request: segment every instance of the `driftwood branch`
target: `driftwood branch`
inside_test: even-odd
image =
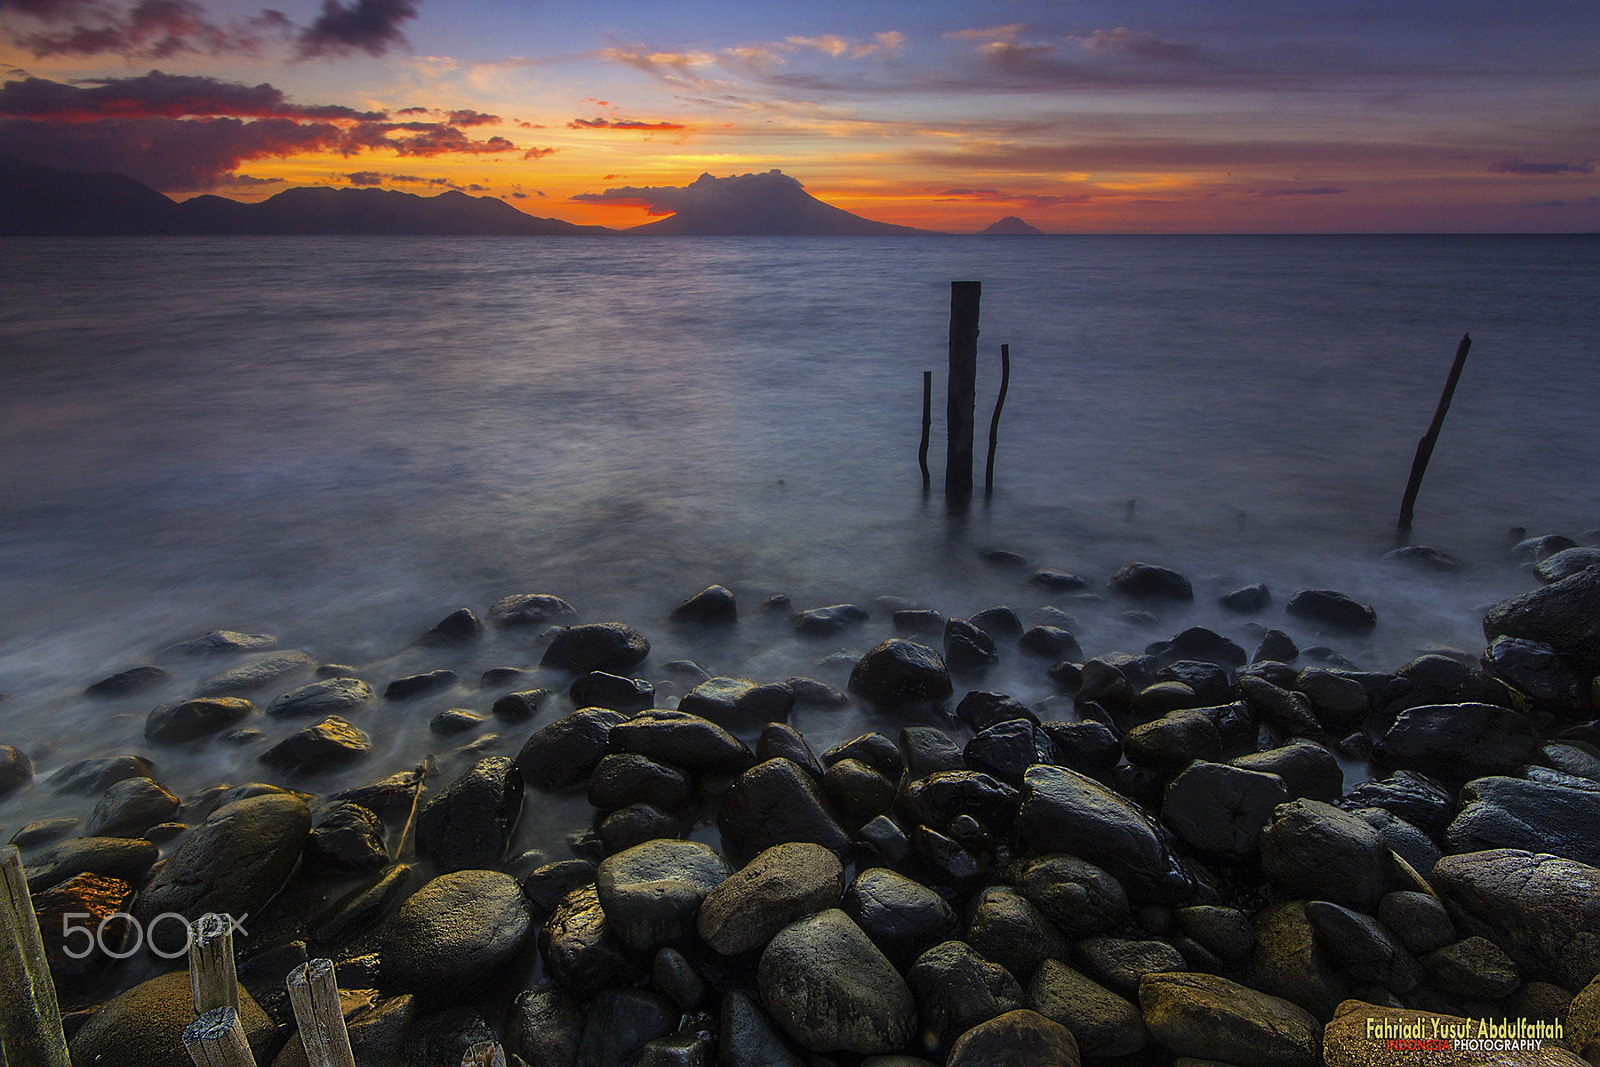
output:
[[[990,425],[985,484],[987,493],[993,492],[994,470],[998,439],[998,427],[1009,384],[1010,368],[1009,345],[1001,344],[1002,375],[1000,386]]]
[[[931,479],[927,460],[930,438],[931,420],[932,371],[923,371],[923,397],[921,441],[918,455],[924,490],[930,489]]]
[[[1429,428],[1419,441],[1401,507],[1397,527],[1397,538],[1403,539],[1408,536],[1412,526],[1414,506],[1426,468],[1429,462],[1463,368],[1471,343],[1470,336],[1464,334],[1460,342],[1446,383]]]

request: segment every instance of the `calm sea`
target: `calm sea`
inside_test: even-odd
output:
[[[193,688],[200,666],[160,693],[105,704],[85,701],[82,686],[213,627],[270,633],[326,662],[352,663],[376,686],[411,670],[531,664],[538,655],[523,634],[456,660],[405,645],[448,611],[516,592],[556,592],[593,620],[630,620],[656,643],[647,675],[677,656],[765,681],[806,673],[843,686],[843,668],[818,662],[837,649],[858,653],[891,632],[886,612],[837,640],[804,643],[757,615],[761,598],[782,591],[800,608],[898,594],[955,615],[1006,602],[1027,616],[1051,599],[978,559],[991,546],[1099,581],[1133,558],[1180,568],[1196,582],[1197,604],[1141,626],[1114,603],[1067,602],[1087,654],[1134,650],[1196,622],[1254,644],[1214,598],[1235,585],[1265,580],[1277,599],[1263,620],[1310,644],[1322,639],[1281,615],[1287,594],[1302,586],[1336,587],[1375,605],[1381,625],[1369,639],[1330,642],[1362,667],[1393,668],[1423,646],[1481,647],[1480,606],[1533,583],[1503,552],[1508,528],[1576,535],[1600,525],[1600,238],[1407,236],[800,239],[7,239],[0,243],[0,665],[0,739],[33,752],[41,775],[80,755],[146,751],[176,789],[263,777],[254,755],[300,723],[265,721],[265,742],[150,751],[139,734],[148,708]],[[948,517],[939,496],[949,282],[981,279],[978,498],[965,518]],[[1475,342],[1418,504],[1417,538],[1469,562],[1462,575],[1415,574],[1382,564],[1411,459],[1463,331]],[[358,723],[374,736],[373,774],[455,747],[428,734],[426,720],[445,706],[486,710],[494,694],[467,686],[420,704],[376,706]],[[734,587],[748,622],[723,643],[691,641],[663,624],[673,604],[713,581]],[[1005,342],[1013,358],[992,500],[982,499],[982,452]],[[934,495],[924,500],[916,462],[923,370],[935,370]],[[986,684],[1037,700],[1049,692],[1038,665],[1012,655]],[[871,724],[859,713],[802,712],[796,722],[821,747]],[[63,806],[37,788],[0,808],[7,826]],[[529,728],[514,728],[484,750],[514,753]]]

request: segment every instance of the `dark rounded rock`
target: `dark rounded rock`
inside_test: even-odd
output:
[[[784,758],[789,759],[813,777],[821,779],[823,767],[801,734],[787,723],[768,723],[763,729],[758,741],[753,762],[762,762],[774,758]],[[731,769],[742,770],[747,767],[740,767]]]
[[[600,903],[595,885],[583,885],[570,892],[549,916],[539,935],[539,951],[556,980],[574,997],[585,998],[605,988],[627,984],[643,974],[642,963],[618,938]]]
[[[1066,956],[1070,948],[1067,940],[1038,907],[1021,894],[1008,887],[992,886],[975,895],[970,906],[964,939],[978,954],[1003,966],[1020,983],[1028,982],[1043,959]]]
[[[30,783],[33,778],[33,771],[31,762],[21,750],[11,745],[0,745],[0,798]]]
[[[1109,773],[1122,757],[1122,743],[1108,725],[1092,720],[1071,723],[1051,721],[1042,722],[1041,727],[1051,738],[1055,746],[1058,764],[1089,777],[1099,777]]]
[[[1122,742],[1124,754],[1130,762],[1167,771],[1175,770],[1194,760],[1216,761],[1221,758],[1222,748],[1221,736],[1212,720],[1202,712],[1194,710],[1179,710],[1133,728],[1125,735]]]
[[[559,597],[548,594],[516,594],[499,599],[490,606],[489,617],[492,624],[499,628],[506,629],[538,625],[553,622],[563,622],[577,617],[577,612],[569,603]]]
[[[26,824],[16,831],[8,842],[22,850],[29,850],[61,839],[72,833],[80,823],[79,819],[71,817],[56,817],[32,821]]]
[[[1600,547],[1574,545],[1548,555],[1536,563],[1533,571],[1540,581],[1550,585],[1579,574],[1586,570],[1600,565]]]
[[[1027,987],[1025,1005],[1047,1018],[1067,1028],[1076,1040],[1082,1054],[1089,1057],[1112,1058],[1133,1055],[1149,1043],[1149,1035],[1138,1010],[1130,1001],[1107,989],[1058,960],[1050,959],[1042,963]]]
[[[487,669],[480,674],[479,684],[481,688],[503,688],[513,685],[528,673],[523,668],[502,666]]]
[[[148,742],[160,744],[174,744],[192,740],[221,731],[254,713],[255,707],[248,699],[237,697],[215,697],[164,704],[152,710],[146,718],[144,737]]]
[[[1336,1006],[1354,992],[1354,982],[1326,951],[1306,913],[1306,901],[1290,900],[1264,908],[1254,916],[1255,945],[1245,963],[1234,972],[1239,981],[1258,991],[1293,1002],[1319,1019],[1332,1019]]]
[[[735,955],[759,948],[791,922],[837,905],[844,888],[844,872],[837,855],[820,845],[800,842],[775,845],[765,850],[739,870],[710,890],[696,915],[696,927],[701,939],[722,955]]]
[[[1104,869],[1121,883],[1133,900],[1180,904],[1192,895],[1195,883],[1173,851],[1166,835],[1130,802],[1094,780],[1063,768],[1040,765],[1029,769],[1024,779],[1024,800],[1016,823],[1023,840],[1037,852],[1070,852]]]
[[[780,683],[762,684],[746,679],[715,677],[694,687],[680,699],[678,710],[683,713],[697,715],[729,730],[750,731],[759,730],[766,722],[786,722],[795,702],[794,693],[787,685]]]
[[[649,949],[682,939],[694,931],[695,914],[708,893],[733,873],[729,865],[716,851],[698,841],[658,840],[644,843],[607,857],[597,868],[596,888],[601,906],[621,942],[637,949]]]
[[[837,604],[803,611],[795,616],[793,624],[795,632],[802,636],[813,637],[832,636],[867,620],[870,616],[866,609],[853,604]]]
[[[737,605],[733,592],[724,586],[715,583],[684,601],[672,610],[668,618],[674,623],[707,626],[724,626],[734,624],[737,620]]]
[[[533,718],[546,701],[554,695],[550,690],[534,689],[507,693],[496,699],[490,711],[497,717],[512,722],[518,722]]]
[[[1445,834],[1451,852],[1478,852],[1493,849],[1515,849],[1555,855],[1600,867],[1600,843],[1593,830],[1600,821],[1600,792],[1508,777],[1483,777],[1467,783],[1459,794],[1460,811]]]
[[[1288,897],[1322,899],[1371,913],[1384,892],[1388,869],[1388,849],[1381,834],[1364,820],[1323,802],[1302,799],[1280,806],[1272,823],[1262,832],[1260,846],[1263,875]]]
[[[462,607],[452,612],[433,626],[419,638],[418,643],[430,647],[448,647],[472,644],[480,640],[484,631],[483,625],[470,608]]]
[[[741,773],[754,765],[754,757],[747,746],[715,722],[684,710],[650,709],[613,725],[606,738],[611,751],[634,753],[694,773]]]
[[[1589,674],[1600,669],[1600,568],[1585,568],[1561,580],[1501,602],[1486,615],[1484,622],[1485,637],[1490,643],[1502,636],[1518,638],[1547,645],[1575,669]]]
[[[1075,661],[1083,659],[1083,651],[1075,636],[1064,628],[1040,624],[1031,628],[1021,635],[1018,644],[1023,651],[1053,661]]]
[[[980,674],[999,661],[999,655],[993,640],[988,634],[971,623],[961,619],[951,619],[946,624],[943,637],[944,660],[951,672],[958,674]]]
[[[305,803],[293,794],[279,792],[255,796],[220,806],[185,838],[138,895],[129,911],[145,930],[150,944],[167,952],[180,950],[188,933],[173,923],[151,924],[155,917],[169,911],[194,919],[210,911],[242,919],[259,911],[286,881],[309,835],[311,819]]]
[[[1400,564],[1417,570],[1438,573],[1455,573],[1465,569],[1465,562],[1437,548],[1419,545],[1406,545],[1386,553],[1382,558],[1385,562]]]
[[[1318,1067],[1322,1030],[1316,1018],[1297,1005],[1218,976],[1199,974],[1152,974],[1140,982],[1139,1003],[1148,1032],[1170,1053],[1245,1067]]]
[[[831,909],[784,927],[764,948],[758,969],[758,984],[762,1000],[782,1028],[803,1047],[818,1052],[840,1051],[867,1054],[889,1052],[903,1048],[916,1030],[916,1006],[908,985],[872,942],[842,911]]]
[[[1548,973],[1568,989],[1582,989],[1600,973],[1600,898],[1592,888],[1600,882],[1600,870],[1574,860],[1511,849],[1498,849],[1442,858],[1430,876],[1446,903],[1477,924],[1530,973]]]
[[[1021,803],[1021,795],[1016,789],[985,773],[967,770],[934,773],[911,782],[903,795],[906,808],[916,821],[938,830],[945,830],[958,816],[969,815],[984,826],[1001,832],[1012,824]]]
[[[1236,908],[1208,905],[1195,905],[1176,909],[1174,917],[1184,933],[1224,960],[1235,961],[1245,958],[1254,946],[1254,931],[1247,916]]]
[[[1369,632],[1376,626],[1376,614],[1372,607],[1361,604],[1342,593],[1333,590],[1303,589],[1293,594],[1285,607],[1286,613],[1309,622],[1340,631],[1359,633]]]
[[[598,671],[625,676],[648,656],[651,647],[647,639],[634,628],[618,622],[573,625],[557,630],[541,658],[541,666],[581,674]]]
[[[1306,904],[1306,915],[1326,949],[1353,978],[1377,984],[1397,994],[1409,993],[1421,982],[1422,971],[1417,962],[1381,923],[1370,916],[1324,901],[1313,901]]]
[[[387,866],[388,858],[384,825],[375,813],[361,805],[350,801],[335,801],[321,807],[314,813],[314,824],[306,845],[307,861],[345,871],[371,871]]]
[[[599,993],[588,1005],[576,1063],[584,1065],[639,1065],[642,1051],[648,1044],[677,1030],[681,1015],[679,1009],[663,996],[639,989],[608,989]]]
[[[656,839],[680,837],[682,826],[674,815],[646,803],[636,803],[612,812],[603,819],[596,833],[601,852],[594,857],[597,861],[607,855],[612,855]],[[582,855],[589,854],[575,847],[574,851]]]
[[[571,1065],[576,1063],[584,1026],[584,1007],[577,999],[561,989],[530,989],[518,994],[506,1018],[506,1051],[531,1064]]]
[[[1256,675],[1242,675],[1238,682],[1239,691],[1252,713],[1278,727],[1291,736],[1319,736],[1322,729],[1306,696],[1282,688]]]
[[[1023,625],[1015,610],[1007,606],[996,606],[981,610],[969,617],[967,621],[989,635],[993,641],[1015,641],[1023,635]]]
[[[1089,580],[1077,575],[1053,569],[1039,569],[1030,573],[1027,580],[1031,584],[1040,586],[1053,592],[1080,592],[1091,588],[1092,584]]]
[[[1174,636],[1171,643],[1172,650],[1182,658],[1212,663],[1228,668],[1242,666],[1249,660],[1244,649],[1234,642],[1209,629],[1197,626],[1188,628]]]
[[[602,707],[628,713],[645,710],[654,706],[654,686],[648,681],[595,671],[575,679],[568,693],[576,707]]]
[[[964,696],[955,709],[956,716],[976,733],[1001,723],[1021,719],[1034,723],[1038,723],[1038,716],[1023,703],[1004,693],[980,691],[970,691]]]
[[[850,706],[850,699],[845,693],[816,679],[803,676],[791,676],[783,683],[792,691],[796,705],[808,705],[833,709],[844,708]]]
[[[941,701],[951,696],[952,688],[948,670],[937,652],[925,646],[901,639],[890,639],[879,644],[862,657],[850,674],[849,689],[876,705],[887,707]]]
[[[1166,786],[1160,819],[1182,842],[1202,853],[1243,858],[1258,851],[1262,829],[1271,821],[1274,810],[1291,798],[1280,776],[1228,765],[1197,760],[1189,765]]]
[[[834,810],[846,826],[858,827],[892,809],[897,793],[897,785],[861,760],[846,757],[831,764],[821,778],[821,788]]]
[[[1410,770],[1445,782],[1458,783],[1489,775],[1509,774],[1530,760],[1539,743],[1530,720],[1514,710],[1490,704],[1470,703],[1433,705],[1409,708],[1399,715],[1378,744],[1374,757],[1388,768]]]
[[[1419,962],[1430,986],[1444,993],[1479,999],[1498,999],[1510,995],[1521,985],[1521,977],[1514,962],[1494,943],[1482,937],[1470,937],[1427,953]]]
[[[1291,663],[1299,657],[1299,650],[1293,639],[1279,629],[1269,629],[1262,637],[1252,657],[1252,663],[1270,662]]]
[[[1535,701],[1563,712],[1576,713],[1584,707],[1580,681],[1575,673],[1552,647],[1541,642],[1501,635],[1491,642],[1484,656],[1485,667]]]
[[[907,773],[913,780],[943,771],[963,770],[964,766],[962,751],[944,731],[932,726],[909,725],[902,727],[900,735],[900,746],[904,754]]]
[[[55,794],[73,794],[98,795],[117,782],[134,777],[154,777],[155,765],[143,757],[132,755],[91,758],[73,762],[57,770],[49,779]]]
[[[643,756],[631,753],[609,753],[598,762],[589,780],[588,799],[591,806],[601,810],[612,811],[638,803],[646,803],[667,811],[678,810],[687,805],[693,794],[693,782],[683,771]]]
[[[128,778],[110,787],[92,812],[85,826],[84,835],[94,837],[133,837],[141,835],[153,826],[173,819],[183,805],[178,798],[149,778]]]
[[[497,871],[473,869],[443,874],[424,885],[404,902],[383,931],[381,953],[384,983],[419,996],[457,1002],[470,1000],[490,984],[522,951],[532,926],[528,905],[514,879]]]
[[[1443,854],[1439,847],[1418,828],[1398,818],[1382,808],[1346,808],[1378,830],[1387,845],[1397,859],[1409,864],[1417,872],[1429,871]]]
[[[987,961],[963,941],[949,940],[930,948],[919,956],[906,976],[916,1002],[924,1051],[939,1058],[954,1041],[973,1026],[1023,1006],[1023,991],[1014,976],[1001,965]]]
[[[523,876],[519,883],[524,893],[540,912],[551,913],[569,893],[585,885],[594,885],[596,865],[586,860],[571,859],[543,865]]]
[[[291,775],[308,774],[362,757],[371,749],[370,741],[365,733],[339,716],[331,715],[295,733],[260,755],[259,760],[266,765]]]
[[[1416,827],[1429,836],[1436,838],[1442,836],[1454,817],[1456,808],[1452,795],[1430,778],[1408,771],[1400,771],[1383,780],[1366,782],[1355,787],[1339,801],[1340,806],[1350,810],[1373,807],[1380,808]]]
[[[850,841],[825,805],[816,783],[800,767],[785,759],[771,759],[740,774],[724,798],[717,822],[727,854],[738,860],[748,860],[773,845],[796,841],[813,842],[845,857]]]
[[[478,728],[488,721],[486,716],[461,708],[451,708],[440,712],[429,720],[429,732],[442,737],[466,733]]]
[[[160,686],[172,679],[171,673],[155,665],[141,665],[119,672],[88,686],[85,690],[85,695],[109,699],[125,697]]]
[[[1014,786],[1020,786],[1026,770],[1035,764],[1056,762],[1056,751],[1050,735],[1028,719],[1010,719],[982,730],[968,743],[963,752],[964,763],[972,770],[989,774]]]
[[[182,1038],[183,1030],[195,1020],[194,1001],[187,972],[178,971],[147,980],[115,996],[99,1008],[71,1038],[70,1053],[73,1064],[115,1064],[119,1067],[169,1067],[189,1060]],[[251,1052],[264,1063],[279,1045],[276,1025],[242,986],[238,987],[238,1016]]]
[[[1079,1067],[1081,1062],[1076,1040],[1068,1029],[1030,1009],[1024,1008],[1009,1012],[974,1026],[956,1041],[945,1062],[946,1067]]]
[[[724,1064],[750,1065],[754,1067],[806,1067],[807,1061],[776,1029],[751,995],[734,989],[725,995],[722,1002],[718,1038],[720,1062]]]
[[[243,695],[310,673],[316,666],[316,662],[305,652],[297,650],[283,650],[248,654],[240,658],[237,664],[203,681],[194,694],[198,697]]]
[[[528,738],[515,760],[526,784],[542,790],[566,788],[587,779],[595,766],[606,753],[610,731],[628,718],[619,712],[600,708],[589,708],[574,711],[548,724]]]
[[[1179,572],[1163,567],[1137,561],[1126,564],[1110,577],[1108,584],[1115,593],[1132,598],[1147,600],[1166,600],[1184,602],[1193,601],[1193,591],[1189,580]]]
[[[161,658],[184,656],[216,656],[267,650],[276,647],[278,640],[276,636],[264,634],[250,634],[227,630],[211,630],[199,637],[176,643],[163,649],[160,654]]]
[[[522,776],[516,764],[507,757],[493,756],[482,759],[425,803],[417,814],[416,835],[417,849],[432,860],[440,871],[445,873],[471,868],[494,868],[509,844],[521,807],[523,795]]]
[[[887,868],[870,868],[861,872],[851,883],[839,905],[897,967],[904,968],[932,946],[955,937],[960,929],[959,921],[950,905],[939,894],[917,882]]]
[[[410,700],[433,694],[455,685],[458,679],[455,672],[447,669],[439,669],[433,671],[392,680],[385,688],[384,697],[389,700]]]
[[[914,636],[935,637],[942,635],[946,619],[940,612],[930,609],[903,609],[893,612],[892,621],[896,633]]]
[[[1377,917],[1386,929],[1392,932],[1411,954],[1420,955],[1441,948],[1457,939],[1456,930],[1443,904],[1431,894],[1414,891],[1394,891],[1386,894],[1380,901]]]
[[[1231,590],[1219,597],[1219,603],[1229,610],[1247,614],[1261,611],[1271,604],[1271,593],[1265,584],[1256,583]]]
[[[24,876],[30,893],[40,894],[83,873],[134,884],[143,877],[159,859],[159,850],[155,844],[143,838],[78,837],[52,847],[32,857],[24,867]]]

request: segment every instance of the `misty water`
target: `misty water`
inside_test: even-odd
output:
[[[782,592],[799,608],[897,595],[956,616],[1007,603],[1025,618],[1052,602],[1072,614],[1086,655],[1131,651],[1200,623],[1254,648],[1247,622],[1283,628],[1303,645],[1328,644],[1363,668],[1392,669],[1426,647],[1482,648],[1482,607],[1535,583],[1505,552],[1508,528],[1578,535],[1600,524],[1600,241],[1592,237],[1403,237],[440,239],[382,238],[5,239],[0,256],[0,739],[32,754],[40,778],[80,756],[145,753],[172,790],[273,778],[255,757],[304,722],[257,717],[261,741],[152,747],[141,738],[146,713],[228,663],[182,661],[166,688],[116,701],[86,699],[84,686],[213,628],[268,633],[326,663],[350,664],[376,688],[413,671],[452,667],[463,684],[433,699],[376,704],[350,716],[374,741],[365,764],[294,783],[319,792],[413,765],[431,751],[452,771],[470,760],[426,725],[444,707],[484,711],[503,690],[476,687],[483,668],[537,665],[533,633],[494,634],[470,653],[415,649],[410,642],[451,610],[526,591],[560,594],[589,621],[626,620],[655,645],[642,670],[669,705],[683,684],[663,666],[678,657],[763,682],[804,674],[843,688],[849,660],[893,632],[887,610],[840,638],[802,640],[759,605]],[[944,373],[950,280],[982,280],[977,497],[966,517],[948,516],[942,501]],[[1096,582],[1133,559],[1177,567],[1195,582],[1192,607],[1158,606],[1156,625],[1124,619],[1124,602],[1052,596],[979,558],[995,547]],[[1461,557],[1469,569],[1449,576],[1384,564],[1407,471],[1463,331],[1474,344],[1419,502],[1415,539]],[[1376,607],[1380,625],[1366,638],[1323,635],[1282,613],[1289,593],[1306,586],[1338,589]],[[666,626],[669,609],[712,581],[735,590],[743,619],[732,635],[698,638]],[[45,781],[0,803],[6,835],[30,818],[87,812],[95,798],[58,798]],[[884,722],[864,712],[801,708],[793,719],[817,750]],[[1052,693],[1041,663],[1010,649],[982,685],[1037,702]],[[982,498],[982,452],[1004,342],[1013,359],[992,499]],[[925,499],[916,462],[923,370],[935,371],[934,494]],[[579,817],[579,803],[528,804],[520,844],[544,844]],[[566,703],[525,724],[489,723],[480,752],[511,754]],[[1223,612],[1218,594],[1262,580],[1275,602],[1254,621]],[[519,686],[565,688],[565,680],[534,671]]]

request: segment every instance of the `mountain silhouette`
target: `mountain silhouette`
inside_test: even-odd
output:
[[[71,172],[0,158],[0,234],[279,234],[336,235],[355,234],[504,236],[615,233],[608,229],[531,216],[494,197],[474,197],[454,190],[430,198],[393,190],[313,187],[289,189],[259,203],[245,203],[207,194],[179,203],[123,174]]]
[[[934,232],[866,219],[823,202],[808,194],[798,180],[776,170],[719,178],[703,173],[695,182],[681,188],[620,189],[579,197],[585,201],[648,204],[654,211],[673,211],[669,217],[631,228],[626,233],[670,235],[896,235]]]
[[[978,232],[982,235],[1039,235],[1045,232],[1015,216],[1006,216]]]

